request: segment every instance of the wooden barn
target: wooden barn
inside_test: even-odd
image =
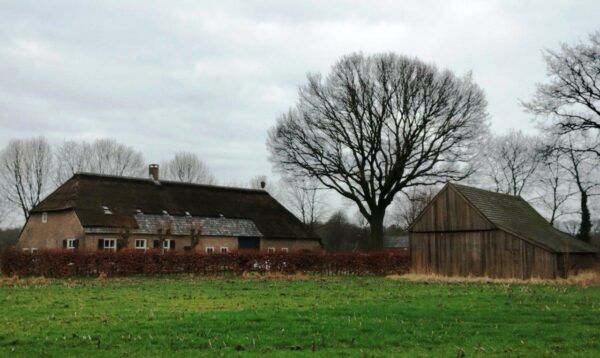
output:
[[[592,267],[595,263],[597,249],[554,228],[533,208],[522,197],[496,193],[467,186],[449,183],[441,190],[415,220],[409,229],[412,270],[416,273],[437,274],[451,276],[484,276],[498,278],[528,278],[533,277],[548,278],[565,277],[571,272]]]

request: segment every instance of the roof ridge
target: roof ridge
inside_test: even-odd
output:
[[[219,185],[195,183],[189,182],[184,182],[172,180],[159,180],[158,182],[161,184],[186,186],[201,187],[212,189],[234,191],[253,192],[259,194],[269,194],[266,190]],[[146,183],[156,183],[153,179],[141,177],[127,176],[112,175],[108,174],[103,174],[88,172],[78,172],[73,175],[73,177],[92,177],[109,179],[129,181],[138,181]]]
[[[522,195],[514,195],[506,193],[497,192],[492,190],[483,189],[478,187],[462,184],[450,182],[447,184],[457,187],[459,187],[471,189],[484,192],[495,195],[504,196],[511,198],[518,198],[522,200],[525,200],[520,196]]]

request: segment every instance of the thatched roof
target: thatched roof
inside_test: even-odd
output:
[[[257,190],[165,181],[156,182],[150,179],[134,178],[81,173],[75,175],[35,207],[31,213],[74,209],[84,228],[119,228],[140,229],[136,214],[153,215],[189,216],[205,218],[205,226],[214,223],[206,218],[250,219],[264,238],[299,239],[311,239],[318,240],[318,237],[264,190]],[[103,207],[107,207],[112,214],[106,214]],[[235,225],[242,225],[244,221],[236,221]]]

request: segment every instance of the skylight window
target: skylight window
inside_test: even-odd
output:
[[[107,206],[102,206],[102,207],[104,214],[108,215],[112,215],[113,214],[109,207]]]

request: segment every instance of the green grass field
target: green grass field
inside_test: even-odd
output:
[[[0,356],[164,356],[176,354],[184,356],[253,355],[291,356],[308,354],[322,356],[342,355],[363,356],[467,356],[480,355],[517,356],[566,355],[587,357],[600,355],[600,287],[584,288],[572,286],[540,286],[481,284],[434,284],[403,282],[384,278],[311,278],[307,280],[261,280],[234,278],[197,278],[184,276],[173,278],[144,278],[97,280],[58,280],[44,285],[13,285],[5,282],[0,288]]]

